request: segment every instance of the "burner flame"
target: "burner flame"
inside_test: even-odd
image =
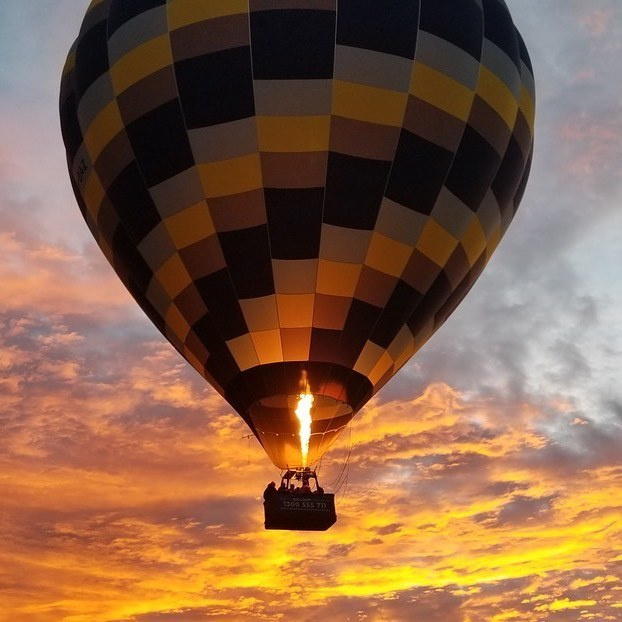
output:
[[[301,446],[302,460],[302,468],[306,467],[308,458],[312,419],[311,414],[311,410],[314,400],[314,396],[311,394],[299,394],[298,399],[298,404],[295,413],[300,423],[300,429],[299,433]]]

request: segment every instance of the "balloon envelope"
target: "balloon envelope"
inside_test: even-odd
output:
[[[314,394],[309,463],[317,460],[354,415],[440,327],[477,279],[513,218],[526,184],[532,153],[535,93],[529,57],[503,0],[93,0],[64,67],[60,99],[61,123],[74,192],[90,230],[123,282],[161,332],[247,422],[277,467],[300,466],[301,450],[294,410],[298,393]]]

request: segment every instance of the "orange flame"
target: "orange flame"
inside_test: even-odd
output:
[[[311,408],[314,401],[314,398],[312,394],[300,394],[298,397],[298,404],[295,413],[300,423],[300,429],[299,433],[301,446],[302,460],[302,466],[306,467],[308,458],[312,419],[311,414]]]

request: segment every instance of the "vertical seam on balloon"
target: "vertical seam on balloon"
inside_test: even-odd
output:
[[[329,113],[329,129],[326,154],[326,163],[324,179],[322,208],[321,212],[320,229],[320,237],[318,241],[318,257],[316,271],[316,277],[313,304],[313,310],[311,318],[311,335],[312,337],[315,316],[316,302],[319,279],[319,267],[323,229],[326,200],[327,179],[328,175],[331,141],[331,136],[333,103],[334,83],[335,69],[336,65],[338,20],[339,0],[335,0],[335,19],[333,55],[333,66],[331,78],[331,101]],[[330,367],[326,380],[326,383],[330,377]],[[309,347],[311,349],[311,340]]]
[[[106,73],[110,82],[114,100],[118,104],[118,94],[115,89],[110,74],[111,67],[108,43],[110,36],[110,10],[113,4],[112,1],[108,4],[108,9],[105,17],[106,27],[106,42],[104,51],[106,55],[107,67]],[[111,238],[110,248],[112,255],[112,259],[111,266],[133,298],[132,290],[141,291],[141,289],[128,270],[126,280],[120,275],[116,267],[117,260],[114,245],[114,240]],[[138,163],[134,149],[127,133],[125,121],[122,116],[123,126],[119,133],[123,132],[126,138],[133,155],[133,160],[136,164],[144,187],[148,192],[148,187],[141,169]],[[113,206],[118,220],[115,231],[121,229],[130,240],[127,228],[124,224],[115,206]],[[179,349],[172,343],[168,339],[165,332],[160,331],[164,338],[179,352]],[[161,317],[163,326],[166,326],[165,318],[155,311]],[[101,248],[99,241],[99,234],[95,239],[98,245]],[[82,135],[83,143],[88,152],[88,148],[84,142],[84,135]],[[109,188],[105,188],[105,195],[108,196]],[[91,164],[95,173],[95,160]],[[146,311],[142,312],[150,319]],[[147,299],[145,290],[144,298],[149,302]]]
[[[474,99],[480,79],[484,46],[485,30],[485,14],[483,5],[482,3],[480,12],[481,16],[482,38],[479,56],[477,81],[476,79],[473,94],[473,99]],[[469,115],[463,125],[461,136],[458,142],[452,158],[445,175],[441,189],[445,187],[445,184],[451,172],[456,159],[457,153],[469,123],[469,119],[471,114],[471,109]],[[407,320],[405,326],[414,317],[417,312],[417,308],[415,308]],[[384,383],[378,386],[378,391],[384,384]],[[402,367],[408,363],[406,360],[402,366]],[[425,296],[426,292],[420,292]],[[417,350],[410,356],[412,356],[419,350]],[[401,273],[400,278],[405,273]],[[422,233],[420,233],[419,240],[421,237]],[[416,248],[416,242],[413,248]],[[438,327],[433,330],[434,333]],[[438,274],[434,281],[438,278]]]
[[[114,98],[118,108],[119,93],[116,90],[110,73],[111,67],[108,41],[110,40],[110,12],[115,0],[111,0],[106,14],[106,38],[105,51],[107,59],[107,72]],[[133,156],[133,160],[140,174],[140,178],[147,193],[149,194],[149,188],[147,184],[131,141],[127,131],[127,125],[119,107],[119,111],[123,125],[121,131],[125,136]],[[130,289],[129,284],[133,285],[132,289],[142,292],[142,288],[138,287],[129,270],[127,272],[127,283],[121,277],[116,268],[116,250],[114,246],[114,241],[112,238],[111,243],[111,249],[114,260],[112,267],[132,297],[135,299]],[[125,232],[126,236],[131,240],[128,230],[117,210],[116,206],[113,205],[118,221],[115,232],[119,229]],[[168,340],[165,331],[160,331],[163,337],[179,352],[178,348]],[[166,329],[166,321],[154,307],[154,309],[161,318],[163,327]],[[150,322],[151,319],[145,310],[144,311],[139,303],[139,306]],[[151,305],[144,290],[144,299]],[[106,188],[106,197],[108,197],[109,188]],[[144,259],[136,247],[136,252]],[[152,280],[156,273],[152,273]],[[91,165],[95,167],[95,161]]]
[[[183,104],[180,95],[178,86],[177,75],[175,67],[175,59],[172,47],[170,21],[170,14],[168,8],[168,2],[166,5],[166,12],[167,28],[168,40],[171,51],[171,69],[173,73],[178,102],[184,127],[186,132],[186,136],[189,143],[189,134]],[[228,265],[225,263],[225,268],[230,282],[239,304],[239,298],[237,298],[237,292]],[[213,321],[222,342],[226,347],[226,341],[219,326],[214,322]],[[194,164],[193,167],[197,175],[199,174],[194,153],[190,145],[190,151],[191,151]],[[207,197],[203,197],[211,219],[212,217],[211,208]],[[222,389],[222,395],[224,399],[228,390],[227,386],[221,386],[219,380],[219,385]],[[206,303],[206,314],[210,316],[212,315]],[[227,347],[238,368],[240,367],[227,346]],[[178,253],[181,262],[186,268],[186,264]],[[218,237],[218,231],[215,231],[214,235],[216,235],[220,246],[220,241]],[[243,373],[241,369],[236,377],[240,376]],[[194,279],[192,279],[192,284],[194,287]],[[211,353],[210,354],[208,350],[208,359]],[[185,356],[180,352],[186,361]],[[249,426],[253,432],[253,427]],[[192,326],[190,326],[190,330],[192,330]],[[204,369],[205,365],[203,365]]]
[[[270,260],[274,294],[274,302],[276,309],[277,319],[277,323],[279,330],[279,337],[281,353],[281,359],[284,359],[283,347],[280,330],[280,321],[278,307],[276,300],[276,289],[274,272],[272,260],[272,253],[269,230],[268,214],[266,200],[266,191],[264,179],[258,128],[257,112],[256,105],[255,85],[252,38],[252,29],[251,24],[252,14],[250,6],[250,0],[247,0],[246,5],[247,6],[248,26],[249,53],[251,69],[251,81],[253,96],[253,104],[257,150],[261,177],[261,187],[264,203],[264,208],[266,216],[266,230],[268,249]],[[251,343],[258,362],[257,367],[261,368],[262,366],[257,348],[251,336]],[[250,336],[250,328],[247,334]]]
[[[530,147],[525,159],[525,164],[521,174],[521,178],[516,191],[512,197],[512,216],[508,223],[508,227],[515,216],[518,206],[516,203],[516,198],[518,195],[524,193],[524,187],[521,193],[521,188],[526,172],[528,173],[530,169],[535,145],[534,134],[535,136],[535,111],[536,103],[534,94],[533,102],[534,104],[534,131],[531,131],[531,138]],[[525,88],[526,81],[525,79],[527,72],[530,76],[532,81],[536,81],[532,70],[530,70],[527,64],[520,55],[520,50],[521,46],[519,44],[519,50],[520,70],[519,72],[522,88]],[[526,54],[528,55],[527,49],[522,37],[515,27],[517,39],[521,42]],[[517,120],[520,109],[517,113]],[[515,125],[514,129],[516,129],[516,120]]]
[[[479,62],[478,71],[478,77],[474,89],[474,98],[475,98],[482,73],[483,59],[484,55],[485,31],[485,27],[486,17],[484,4],[481,5],[482,27],[482,45],[481,45]],[[459,143],[458,142],[458,147],[454,153],[450,166],[448,167],[444,182],[443,183],[443,187],[445,187],[445,184],[453,168],[462,137]],[[493,184],[500,167],[503,160],[503,156],[502,154],[498,165],[494,175],[492,178],[491,184]],[[472,106],[467,119],[464,124],[462,135],[463,137],[469,122],[470,117],[471,119]],[[437,311],[441,309],[454,292],[456,288],[445,298],[445,299],[440,305],[437,310]],[[434,325],[433,332],[435,332],[440,328],[444,322],[447,318],[440,324],[438,326]],[[467,290],[461,299],[461,301],[475,283],[473,282]],[[506,6],[506,11],[508,19],[512,19]],[[513,127],[508,138],[508,144],[513,132]],[[467,278],[470,270],[466,277],[461,280],[459,285],[463,283],[465,278]],[[416,311],[414,311],[410,318],[414,317]],[[476,217],[476,211],[474,211],[472,216]],[[514,31],[516,34],[516,28],[514,27]],[[512,23],[513,27],[514,25],[512,21]],[[520,74],[520,70],[518,73]],[[433,319],[435,320],[435,316]],[[520,59],[520,53],[519,56]]]
[[[379,215],[382,203],[385,197],[388,186],[390,180],[396,153],[398,148],[408,105],[408,100],[410,85],[416,64],[417,52],[420,37],[419,37],[421,17],[421,11],[422,3],[426,0],[419,0],[418,9],[418,16],[417,23],[415,27],[415,34],[416,38],[415,49],[413,54],[410,78],[406,94],[406,101],[403,114],[402,121],[400,128],[400,134],[397,139],[386,180],[384,189],[374,224],[374,225],[371,231],[370,241],[367,250],[369,250]],[[370,336],[382,320],[385,310],[383,308],[368,334],[363,349]],[[364,258],[361,267],[361,272],[359,275],[355,289],[355,293],[362,276],[362,268],[364,265]],[[372,386],[372,393],[370,397],[374,395],[377,391],[368,376],[365,376]],[[352,368],[347,377],[346,382],[351,377],[354,371]],[[393,292],[397,286],[397,282],[396,284],[392,290]],[[339,396],[343,395],[343,391]],[[353,412],[353,416],[357,413]]]
[[[324,216],[326,203],[328,174],[331,148],[331,136],[333,112],[334,92],[334,86],[336,66],[338,25],[339,0],[335,0],[334,38],[333,57],[333,67],[331,79],[331,100],[329,118],[329,131],[326,158],[326,164],[324,180],[322,209],[320,225],[320,238],[318,242],[318,256],[316,272],[316,278],[310,332],[309,355],[308,364],[312,363],[310,360],[316,306],[316,302],[318,294],[319,274],[319,268],[321,256],[321,244],[323,233]],[[318,389],[321,391],[328,385],[331,378],[334,365],[334,361],[329,361],[329,366],[323,381],[323,385]],[[321,432],[322,437],[318,446],[318,453],[322,455],[321,449],[326,432]],[[337,348],[338,348],[343,334],[343,329],[342,327]],[[329,429],[334,417],[329,420],[331,421],[325,428]],[[336,439],[340,433],[338,433],[334,436],[333,443]]]
[[[505,144],[505,150],[501,156],[498,164],[491,181],[489,188],[490,191],[496,179],[504,159],[509,144],[516,128],[516,124],[521,107],[517,106],[512,128],[510,130],[507,141]],[[518,44],[518,32],[513,22],[513,20],[506,5],[505,7],[507,16],[511,23],[513,28],[515,48],[516,47],[519,64],[518,64],[516,74],[521,86],[523,85],[520,52],[520,47]],[[484,33],[482,40],[482,49],[480,61],[480,72],[478,76],[478,81],[476,85],[476,93],[477,91],[477,86],[479,83],[479,78],[481,75],[481,69],[483,65],[482,60],[484,56],[484,43],[486,38]],[[483,27],[485,26],[485,11],[484,6],[482,3]],[[484,268],[490,257],[486,258],[486,249],[482,253],[485,258]],[[477,217],[477,211],[481,205],[481,201],[476,210],[474,210],[474,217]],[[515,215],[512,214],[508,226]],[[468,125],[471,114],[469,114],[469,118],[467,120],[467,125]],[[512,211],[515,212],[514,207],[512,204]],[[513,63],[513,59],[509,58]],[[519,99],[520,97],[520,89],[519,91]],[[448,174],[451,172],[451,167]],[[501,51],[505,54],[504,50]],[[474,284],[474,281],[471,286]]]

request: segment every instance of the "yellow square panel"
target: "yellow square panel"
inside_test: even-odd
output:
[[[111,141],[124,127],[123,121],[116,100],[114,100],[103,108],[86,130],[84,137],[84,141],[88,152],[92,162],[95,162],[97,158],[103,150]]]
[[[415,345],[413,335],[409,328],[405,325],[400,330],[389,346],[387,350],[397,369],[401,368],[411,357],[415,352]]]
[[[277,294],[276,298],[279,321],[279,325],[283,328],[304,328],[312,326],[315,294],[297,294],[289,295]]]
[[[535,104],[531,97],[528,90],[523,86],[521,89],[519,107],[526,119],[530,129],[532,136],[534,134],[535,112]]]
[[[174,298],[190,284],[192,280],[179,256],[180,255],[174,254],[159,268],[155,274],[157,280],[171,298]]]
[[[474,93],[468,88],[444,74],[418,61],[415,66],[411,80],[410,93],[416,97],[432,105],[465,122],[469,116],[473,101]]]
[[[494,231],[487,243],[486,251],[487,255],[486,261],[488,261],[496,249],[502,238],[502,230],[499,225]]]
[[[515,97],[502,80],[484,66],[481,65],[478,83],[476,91],[478,95],[492,107],[499,115],[510,129],[513,129],[515,122],[518,109],[518,103]]]
[[[243,13],[248,13],[248,0],[211,0],[207,1],[191,0],[169,0],[168,5],[168,19],[169,29],[173,30],[194,23],[214,18]]]
[[[206,198],[232,195],[257,189],[262,187],[262,179],[261,164],[259,154],[252,154],[244,156],[216,162],[200,164],[197,166]]]
[[[388,353],[384,352],[374,367],[368,375],[368,378],[374,387],[393,366],[393,361]]]
[[[309,357],[311,338],[311,328],[294,328],[290,329],[281,329],[281,336],[284,361],[307,361]]]
[[[343,263],[319,259],[316,292],[331,295],[335,296],[350,297],[354,295],[362,266],[358,264]]]
[[[292,294],[313,293],[316,288],[318,265],[318,259],[308,260],[282,260],[272,259],[272,265],[276,294]]]
[[[202,201],[176,214],[165,219],[164,223],[169,234],[176,248],[180,249],[199,241],[207,238],[214,234],[215,230],[206,201]]]
[[[399,277],[402,273],[407,264],[412,252],[412,247],[382,235],[374,231],[364,264],[378,271],[392,276]]]
[[[407,102],[407,94],[344,81],[334,80],[333,85],[333,115],[363,121],[397,127],[402,126]]]
[[[172,303],[165,316],[166,332],[168,338],[171,334],[175,336],[179,342],[183,343],[187,337],[190,327],[177,307]]]
[[[88,210],[92,217],[94,222],[97,222],[99,210],[106,193],[97,174],[92,167],[90,173],[86,181],[82,194]]]
[[[368,377],[371,372],[385,353],[385,349],[378,345],[370,341],[367,341],[353,368],[353,370],[367,377]]]
[[[458,240],[449,233],[431,218],[427,222],[417,243],[416,248],[432,261],[441,267],[445,265],[457,245]]]
[[[249,331],[254,332],[265,331],[279,328],[279,322],[276,303],[276,295],[247,299],[243,299],[239,301]]]
[[[62,72],[62,77],[63,77],[72,70],[75,66],[75,50],[71,52],[67,56]]]
[[[267,364],[283,361],[283,354],[282,350],[280,329],[257,332],[252,332],[251,336],[260,364]]]
[[[241,371],[244,371],[255,366],[259,365],[259,360],[256,352],[255,347],[250,335],[246,334],[226,342],[229,349],[237,364]]]
[[[259,147],[260,151],[269,152],[306,152],[327,151],[329,142],[330,116],[307,116],[285,117],[262,116],[257,118],[257,127]]]
[[[461,240],[461,243],[468,257],[469,263],[472,267],[486,247],[487,241],[484,233],[477,217],[474,216],[467,228]]]
[[[172,55],[168,33],[150,40],[133,49],[127,54],[118,60],[110,69],[110,74],[115,92],[117,96],[129,87],[162,68],[173,64]]]

